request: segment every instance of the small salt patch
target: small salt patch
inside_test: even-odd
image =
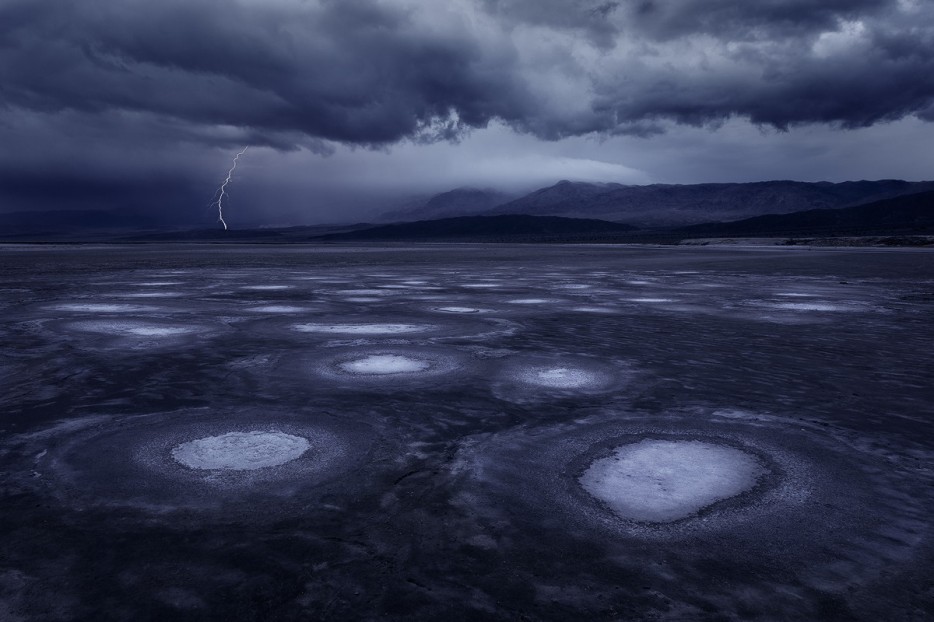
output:
[[[771,306],[772,308],[784,310],[801,311],[822,311],[826,312],[839,311],[846,311],[850,309],[843,306],[826,303],[779,303]]]
[[[372,288],[357,288],[355,289],[346,289],[336,290],[335,293],[341,295],[366,296],[371,296],[386,295],[387,293],[385,290]]]
[[[159,291],[155,292],[138,292],[122,294],[117,297],[132,298],[168,298],[181,296],[181,294],[177,292],[167,291]]]
[[[571,310],[578,312],[586,313],[590,313],[611,314],[616,312],[616,309],[608,307],[592,306],[579,306],[574,308]]]
[[[138,326],[134,327],[130,327],[120,331],[131,335],[147,337],[163,337],[183,335],[191,333],[192,329],[188,328],[176,327],[139,326]]]
[[[426,370],[431,366],[428,361],[392,354],[378,354],[341,363],[339,367],[346,372],[371,375],[384,375],[421,372]]]
[[[428,330],[427,326],[408,324],[335,324],[323,324],[310,323],[306,324],[297,324],[292,327],[299,332],[337,334],[370,335],[416,333]]]
[[[196,330],[192,327],[174,326],[165,326],[145,324],[138,322],[116,321],[105,321],[91,321],[77,322],[70,325],[74,329],[86,332],[134,337],[167,337],[178,336],[192,333]]]
[[[521,379],[528,383],[540,386],[565,389],[581,388],[593,384],[594,380],[592,374],[580,369],[565,367],[551,367],[553,368],[534,369],[520,375]]]
[[[266,305],[264,306],[253,307],[249,309],[250,312],[263,313],[282,313],[286,314],[303,312],[307,310],[305,307],[282,305]]]
[[[148,310],[148,308],[136,305],[120,304],[92,303],[69,303],[58,305],[54,308],[57,310],[66,311],[96,313],[122,313]]]

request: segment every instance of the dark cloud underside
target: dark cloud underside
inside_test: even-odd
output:
[[[166,117],[190,126],[231,126],[278,147],[309,138],[368,145],[392,143],[406,137],[427,140],[453,138],[464,128],[481,127],[496,119],[546,139],[587,133],[650,132],[657,122],[667,120],[696,126],[738,116],[782,128],[795,123],[821,122],[856,127],[913,114],[929,115],[934,91],[934,27],[930,3],[883,0],[766,0],[752,1],[648,0],[604,2],[478,0],[474,2],[260,1],[199,0],[125,1],[7,0],[0,8],[0,100],[5,107],[46,113],[67,110],[104,115],[119,111]]]

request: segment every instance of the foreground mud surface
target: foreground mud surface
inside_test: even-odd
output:
[[[400,619],[919,620],[934,617],[934,388],[934,252],[915,249],[642,248],[557,246],[281,247],[135,246],[0,248],[0,620],[216,620]]]

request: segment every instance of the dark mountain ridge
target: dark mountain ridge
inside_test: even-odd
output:
[[[934,190],[843,208],[806,210],[787,214],[770,214],[728,222],[710,222],[685,227],[642,230],[629,225],[596,219],[575,219],[562,217],[518,215],[479,216],[401,223],[324,236],[321,240],[442,241],[455,240],[488,241],[580,241],[672,243],[685,239],[708,237],[822,237],[845,236],[921,236],[934,235]]]
[[[786,214],[771,214],[730,222],[707,223],[680,228],[675,231],[688,237],[713,236],[747,236],[752,237],[819,236],[824,237],[847,236],[902,235],[934,235],[934,191],[927,191],[851,207],[835,209],[815,209]]]
[[[597,184],[563,181],[492,209],[487,214],[509,213],[593,218],[626,222],[642,227],[672,227],[715,221],[735,220],[768,214],[779,214],[816,209],[841,208],[928,190],[934,190],[934,182],[909,182],[898,180],[835,182],[770,181],[747,183],[718,183],[683,185],[656,184],[641,186],[626,186],[618,184]]]
[[[576,219],[548,216],[510,215],[492,216],[470,216],[391,224],[356,231],[324,235],[317,239],[329,241],[352,240],[446,240],[469,239],[473,241],[487,240],[492,241],[503,240],[534,239],[544,241],[550,238],[561,238],[636,231],[635,227],[626,224],[590,219]]]

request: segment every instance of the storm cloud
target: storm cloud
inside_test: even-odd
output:
[[[192,179],[202,174],[204,150],[228,149],[244,144],[328,154],[341,145],[382,148],[403,142],[418,144],[462,140],[469,132],[494,125],[550,142],[580,136],[654,136],[682,126],[715,128],[734,119],[783,130],[807,124],[856,129],[908,117],[934,121],[934,4],[916,0],[631,0],[452,0],[444,3],[412,0],[108,0],[6,0],[0,6],[0,137],[8,147],[0,159],[0,178],[63,174],[67,178],[122,174],[121,183],[186,165]],[[16,197],[29,196],[28,179],[16,185]]]
[[[274,146],[288,144],[287,135],[367,145],[391,143],[403,138],[450,139],[466,128],[484,127],[494,118],[545,139],[596,132],[645,131],[646,124],[665,119],[696,126],[738,116],[782,128],[794,123],[823,122],[855,127],[912,114],[930,116],[934,87],[934,29],[931,4],[874,0],[715,2],[649,0],[619,3],[494,1],[437,3],[346,0],[252,2],[224,0],[102,1],[13,0],[0,9],[2,98],[6,106],[46,112],[69,110],[96,113],[128,111],[164,116],[197,126],[204,124],[239,127]]]

